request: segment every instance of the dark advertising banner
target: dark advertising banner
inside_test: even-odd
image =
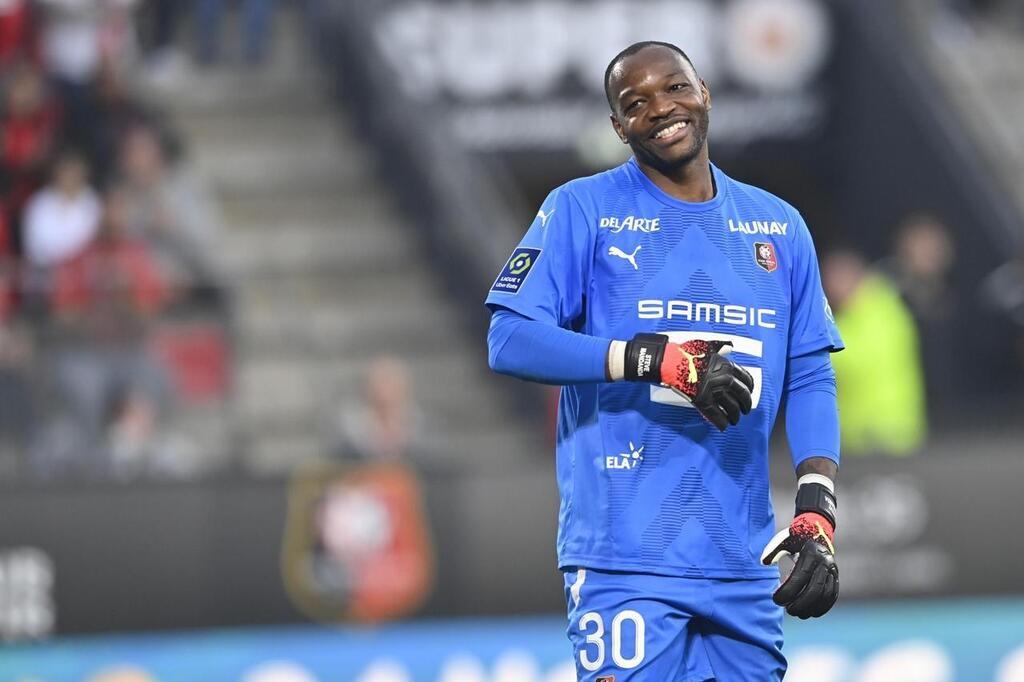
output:
[[[604,71],[616,52],[643,39],[665,41],[683,47],[710,89],[712,105],[709,139],[715,162],[746,180],[783,194],[804,208],[825,201],[818,166],[831,137],[837,84],[833,73],[840,40],[834,5],[820,0],[557,0],[458,2],[434,0],[363,3],[351,0],[338,21],[365,38],[364,51],[347,59],[368,60],[386,74],[388,88],[362,87],[350,94],[375,101],[371,114],[398,106],[398,121],[415,112],[416,119],[429,122],[430,134],[480,165],[517,216],[512,232],[517,238],[546,194],[556,185],[624,163],[630,152],[613,133],[604,88]]]
[[[608,152],[620,153],[613,139],[609,139],[603,79],[605,67],[617,51],[634,42],[653,39],[675,43],[684,48],[715,94],[716,138],[720,144],[741,144],[761,138],[799,138],[813,132],[824,111],[818,83],[830,53],[832,37],[826,5],[814,0],[627,0],[452,3],[439,1],[378,3],[373,28],[375,44],[394,70],[404,94],[414,100],[441,103],[447,110],[451,133],[466,148],[489,152],[515,150],[572,150],[599,164]]]
[[[550,467],[540,464],[527,470],[424,475],[379,471],[304,474],[291,483],[227,481],[191,485],[107,486],[76,490],[5,491],[0,497],[0,637],[5,641],[37,640],[53,634],[291,622],[366,619],[368,604],[382,617],[409,612],[426,616],[558,612],[565,608],[553,550],[558,501]],[[1024,556],[1024,538],[1007,525],[1020,514],[1019,481],[1024,480],[1024,461],[1017,458],[973,455],[960,458],[847,459],[841,473],[837,543],[844,598],[974,595],[1020,592],[1024,586],[1015,557]],[[780,455],[775,499],[780,523],[791,518],[794,476]],[[386,580],[390,566],[404,566],[391,591],[372,581]],[[350,582],[360,572],[369,574],[371,582]],[[427,527],[418,518],[421,500]]]

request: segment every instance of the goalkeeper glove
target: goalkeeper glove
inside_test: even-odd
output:
[[[723,432],[729,424],[736,425],[741,415],[750,412],[752,403],[753,377],[726,357],[732,346],[730,342],[720,341],[691,340],[673,344],[665,334],[638,334],[625,345],[624,378],[629,381],[657,383],[672,389],[690,401],[702,416]]]
[[[836,499],[830,485],[813,480],[804,482],[807,477],[801,477],[802,483],[798,486],[795,517],[789,527],[777,533],[764,549],[761,558],[762,564],[771,565],[787,554],[797,555],[794,567],[789,576],[774,593],[773,600],[791,615],[804,619],[821,616],[828,612],[837,600],[839,592],[838,568],[835,561],[833,539],[835,524]]]

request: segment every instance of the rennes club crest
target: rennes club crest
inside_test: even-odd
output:
[[[755,261],[761,268],[768,272],[774,272],[778,266],[778,262],[773,244],[766,242],[755,242],[754,247]]]

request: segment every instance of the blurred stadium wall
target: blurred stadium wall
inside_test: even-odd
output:
[[[915,327],[928,435],[898,457],[882,442],[844,452],[838,544],[844,584],[842,604],[822,623],[787,622],[788,679],[830,682],[1024,680],[1024,542],[1010,525],[1022,509],[1021,409],[1024,405],[1024,131],[1024,17],[1015,1],[640,0],[489,2],[314,0],[293,4],[238,3],[217,22],[217,3],[150,2],[0,4],[5,131],[50,141],[37,156],[4,152],[5,230],[0,387],[0,681],[190,680],[416,682],[564,682],[572,678],[554,550],[557,497],[552,472],[551,393],[486,371],[483,294],[547,191],[559,183],[621,162],[624,149],[610,132],[600,78],[610,56],[635,39],[666,39],[685,47],[713,93],[712,158],[730,174],[775,192],[801,208],[822,256],[850,252],[899,291]],[[144,305],[128,322],[146,321],[130,352],[68,321],[102,319],[102,294],[56,296],[31,255],[24,204],[47,186],[44,173],[65,143],[86,152],[107,224],[127,193],[129,231],[150,251],[161,296],[135,270],[123,286]],[[39,106],[23,121],[24,63],[47,82],[60,123]],[[776,504],[787,513],[793,483],[783,438],[775,447]],[[82,374],[110,379],[91,398],[75,391]],[[154,368],[169,389],[159,394],[138,378]],[[99,301],[77,317],[67,304]]]

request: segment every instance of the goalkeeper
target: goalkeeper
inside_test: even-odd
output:
[[[556,468],[561,499],[558,541],[558,564],[564,575],[571,641],[579,680],[588,682],[781,680],[787,666],[782,650],[783,610],[802,618],[821,616],[833,606],[840,588],[833,543],[839,439],[835,384],[829,353],[843,348],[821,286],[812,238],[798,211],[764,190],[737,182],[710,163],[707,144],[711,96],[686,55],[676,46],[648,41],[631,46],[612,59],[604,76],[614,132],[634,153],[626,164],[553,190],[486,297],[493,315],[488,340],[492,369],[528,380],[561,385]],[[782,399],[786,397],[786,426],[798,483],[794,518],[777,534],[770,498],[768,440]],[[776,561],[787,554],[796,557],[794,570],[780,586]]]

